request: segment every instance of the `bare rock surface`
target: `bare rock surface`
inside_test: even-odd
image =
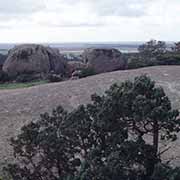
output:
[[[8,74],[13,76],[18,74],[25,73],[47,73],[51,71],[53,71],[56,73],[65,73],[67,65],[66,64],[64,57],[60,54],[58,50],[40,45],[32,44],[23,44],[25,45],[20,45],[16,46],[12,49],[9,51],[8,56],[3,66],[3,71],[7,72]]]
[[[22,89],[8,90],[0,90],[0,162],[2,163],[5,161],[7,156],[10,160],[12,154],[12,150],[9,144],[9,138],[13,136],[18,133],[21,127],[32,120],[39,118],[39,114],[47,111],[51,112],[52,109],[61,104],[65,109],[71,110],[76,107],[80,104],[84,104],[90,102],[90,98],[91,94],[96,93],[102,94],[109,86],[116,82],[120,83],[121,82],[128,79],[132,80],[136,76],[143,74],[148,74],[152,79],[156,81],[158,85],[162,86],[172,101],[174,108],[180,109],[180,66],[159,66],[153,67],[132,70],[119,71],[97,75],[89,77],[82,79],[57,83],[47,84],[29,88]],[[164,155],[164,159],[174,158],[174,165],[180,165],[180,139],[170,145],[173,147]]]
[[[91,49],[86,49],[83,54],[83,59],[84,63],[85,63],[90,67],[92,67],[95,71],[97,73],[111,72],[112,71],[125,69],[126,65],[126,61],[123,57],[121,53],[121,52],[116,49],[99,49],[89,48]]]

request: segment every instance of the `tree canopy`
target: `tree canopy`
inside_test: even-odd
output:
[[[149,41],[144,44],[140,45],[138,49],[140,54],[141,54],[147,57],[147,58],[150,57],[151,57],[164,54],[167,50],[167,48],[166,43],[162,41],[151,40]]]
[[[176,42],[173,48],[172,47],[173,52],[180,53],[180,42]]]
[[[110,88],[104,95],[92,95],[92,102],[87,105],[82,105],[70,112],[65,111],[61,106],[53,110],[52,114],[45,113],[36,121],[24,126],[17,137],[12,138],[11,143],[13,147],[16,160],[14,164],[10,163],[5,169],[11,176],[13,180],[62,180],[66,179],[81,180],[152,180],[161,180],[156,167],[163,167],[159,170],[165,169],[169,173],[169,167],[165,168],[161,160],[159,149],[158,147],[160,138],[164,140],[176,140],[176,135],[180,129],[179,119],[178,118],[179,114],[178,110],[173,110],[169,99],[162,88],[156,86],[154,81],[145,75],[134,78],[134,81],[126,81],[120,84],[113,84]],[[151,142],[146,140],[147,135],[153,137]],[[179,177],[179,171],[173,177]]]

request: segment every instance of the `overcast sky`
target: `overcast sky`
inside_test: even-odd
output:
[[[170,41],[176,41],[180,40],[180,0],[0,0],[0,42],[55,42],[87,42],[130,41],[145,41],[150,39],[154,39]]]

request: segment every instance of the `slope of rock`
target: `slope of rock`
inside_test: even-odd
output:
[[[40,113],[47,111],[51,111],[55,107],[61,104],[67,109],[71,110],[76,107],[80,104],[89,103],[91,94],[96,93],[102,94],[110,85],[116,82],[121,82],[128,79],[132,79],[136,76],[143,74],[147,74],[151,76],[157,83],[157,85],[161,85],[163,87],[173,103],[173,107],[180,109],[180,66],[160,66],[158,67],[152,67],[133,70],[118,71],[114,72],[97,75],[82,79],[72,81],[70,80],[65,82],[42,85],[34,87],[24,89],[8,90],[0,90],[0,161],[3,162],[6,158],[6,156],[11,157],[11,148],[8,139],[19,132],[19,130],[23,124],[27,123],[31,120],[37,119]],[[180,140],[179,140],[172,144],[173,148],[169,150],[164,158],[170,158],[175,157],[175,164],[180,165],[180,153],[179,149],[180,145]]]

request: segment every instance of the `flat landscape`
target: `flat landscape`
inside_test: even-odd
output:
[[[64,82],[48,84],[41,85],[33,87],[19,89],[9,90],[0,90],[0,100],[1,104],[0,109],[0,159],[2,163],[5,161],[10,160],[6,157],[11,157],[11,148],[9,145],[9,138],[18,133],[23,124],[25,124],[32,120],[36,120],[39,116],[39,114],[44,112],[49,111],[59,105],[61,105],[66,109],[71,110],[76,107],[80,104],[85,104],[90,102],[90,95],[96,92],[101,94],[112,84],[117,82],[118,83],[128,79],[132,79],[137,76],[143,74],[147,74],[161,86],[164,88],[167,94],[173,102],[173,107],[180,109],[180,66],[157,66],[155,67],[151,67],[133,70],[129,70],[119,71],[97,75],[77,80],[69,80]],[[173,158],[175,164],[180,166],[180,140],[177,140],[171,149],[165,154],[168,156],[163,158]]]

